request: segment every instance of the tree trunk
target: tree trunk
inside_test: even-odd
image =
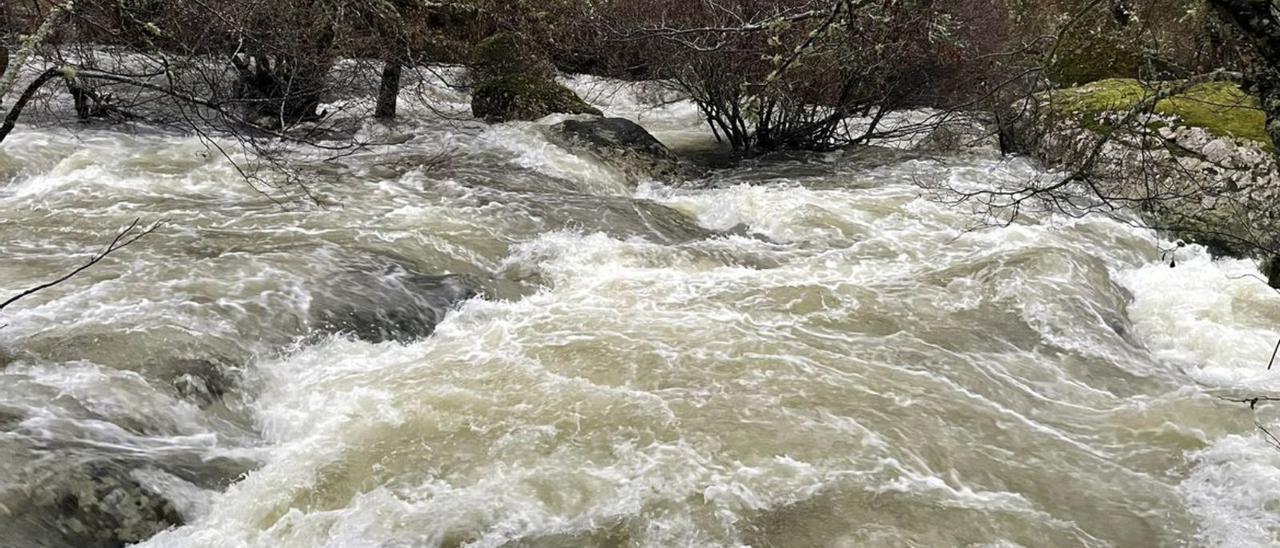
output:
[[[43,85],[55,78],[60,77],[63,73],[58,69],[49,69],[37,76],[18,97],[0,125],[0,143],[4,140],[14,128],[23,110]]]
[[[317,112],[327,86],[328,60],[317,58],[282,58],[269,55],[252,54],[233,57],[231,61],[238,73],[235,95],[237,101],[242,107],[245,118],[256,125],[278,129],[285,128],[300,122],[313,121],[323,117],[324,113]]]
[[[9,44],[14,42],[15,26],[12,18],[8,1],[0,1],[0,74],[3,74],[7,69],[10,59],[10,55]]]
[[[75,111],[78,119],[82,121],[86,121],[94,117],[102,114],[96,94],[84,84],[77,79],[73,78],[65,80],[69,92],[73,99]]]
[[[376,118],[385,120],[394,118],[396,115],[398,95],[401,84],[401,75],[402,67],[400,63],[395,61],[386,61],[381,76],[380,88],[375,113]]]

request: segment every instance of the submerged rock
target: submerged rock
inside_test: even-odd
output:
[[[477,295],[473,286],[460,277],[448,275],[428,275],[415,272],[404,265],[393,262],[375,262],[335,276],[325,286],[318,289],[311,306],[311,323],[321,333],[346,333],[366,342],[379,343],[389,341],[408,342],[429,336],[437,325],[454,306]]]
[[[678,158],[662,143],[638,124],[623,118],[595,118],[582,120],[570,119],[551,127],[551,137],[554,142],[570,150],[580,150],[594,155],[603,161],[619,167],[630,177],[640,179],[668,176],[677,173],[679,166]]]
[[[181,397],[203,407],[222,401],[223,397],[235,389],[236,375],[231,367],[214,360],[178,360],[166,366],[163,372],[168,377],[170,383]]]
[[[502,122],[520,120],[536,120],[552,114],[584,114],[601,115],[600,111],[589,105],[572,91],[555,80],[556,74],[553,66],[513,34],[503,33],[486,39],[476,46],[468,70],[469,77],[473,85],[472,110],[474,116],[489,122]]]
[[[999,154],[1001,150],[998,127],[992,117],[984,113],[963,113],[947,118],[936,125],[925,137],[915,144],[914,149],[921,151],[947,153],[970,152]]]
[[[145,487],[131,475],[128,467],[107,463],[99,463],[80,467],[63,468],[29,486],[30,491],[21,506],[9,507],[10,515],[5,519],[10,529],[3,535],[21,535],[25,538],[44,538],[50,542],[50,534],[56,535],[58,545],[112,548],[143,541],[166,529],[184,524],[185,520],[174,504],[161,495]]]
[[[0,430],[13,428],[24,420],[26,416],[26,411],[0,403]]]

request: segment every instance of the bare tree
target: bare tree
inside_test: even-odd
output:
[[[821,150],[862,143],[885,135],[878,123],[892,110],[920,106],[936,106],[946,102],[938,93],[946,79],[974,68],[982,44],[970,37],[957,2],[857,0],[796,0],[781,2],[738,0],[688,2],[657,0],[618,4],[601,17],[612,40],[649,53],[644,63],[644,76],[665,81],[694,100],[718,137],[740,152],[781,149]]]
[[[61,100],[73,108],[72,117],[84,121],[129,122],[144,127],[194,134],[234,164],[253,187],[282,203],[301,197],[317,199],[308,186],[304,167],[289,157],[297,149],[319,152],[319,161],[333,161],[380,144],[356,137],[364,118],[394,118],[403,67],[415,70],[436,52],[430,44],[438,35],[430,20],[446,3],[405,1],[285,0],[276,3],[245,0],[198,0],[190,2],[120,2],[113,0],[80,0],[74,3],[34,4],[28,15],[29,33],[0,80],[7,108],[0,131],[2,141],[36,104],[48,112],[57,112]],[[369,97],[377,98],[371,110]]]

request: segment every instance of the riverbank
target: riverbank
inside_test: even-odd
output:
[[[1018,149],[1052,166],[1081,176],[1089,184],[1080,191],[1095,202],[1108,202],[1105,208],[1121,208],[1139,212],[1148,225],[1164,231],[1172,238],[1205,245],[1217,256],[1266,259],[1264,269],[1275,285],[1280,281],[1268,268],[1280,230],[1280,170],[1264,128],[1265,118],[1256,99],[1229,82],[1208,82],[1191,85],[1174,82],[1146,84],[1134,80],[1114,79],[1044,93],[1018,107],[1026,115],[1012,126],[1008,140]],[[1147,99],[1166,92],[1170,96],[1154,102]]]

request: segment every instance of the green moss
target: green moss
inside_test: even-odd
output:
[[[1066,38],[1054,60],[1047,69],[1048,77],[1058,85],[1077,85],[1111,78],[1139,76],[1139,71],[1143,61],[1143,57],[1112,36],[1085,36]]]
[[[1213,135],[1254,141],[1268,151],[1275,150],[1265,131],[1265,115],[1260,108],[1257,98],[1240,89],[1236,84],[1228,82],[1210,82],[1191,87],[1186,92],[1160,101],[1154,109],[1158,114],[1175,117],[1179,125],[1203,128]],[[1105,129],[1105,124],[1099,120],[1104,113],[1129,110],[1158,89],[1131,79],[1108,79],[1073,88],[1053,91],[1042,96],[1057,115],[1079,120],[1084,127],[1095,130]]]
[[[474,90],[472,105],[473,115],[494,122],[517,120],[534,120],[555,113],[602,115],[599,111],[582,100],[571,90],[553,80],[538,75],[518,74],[485,82]]]
[[[540,56],[523,40],[514,34],[508,33],[501,33],[492,36],[478,43],[471,52],[470,69],[472,77],[475,81],[486,81],[517,74],[535,74],[549,78],[554,77],[554,68]]]
[[[1204,128],[1215,135],[1233,137],[1257,142],[1272,147],[1265,129],[1266,118],[1257,98],[1245,92],[1233,83],[1213,82],[1196,86],[1186,93],[1161,102],[1156,108],[1163,114],[1176,115],[1185,125]]]
[[[516,120],[535,120],[554,113],[581,114],[602,114],[580,98],[571,90],[556,82],[556,72],[553,66],[519,35],[510,33],[500,33],[487,38],[476,45],[470,54],[469,77],[473,86],[472,107],[473,114],[490,122],[502,122]]]

